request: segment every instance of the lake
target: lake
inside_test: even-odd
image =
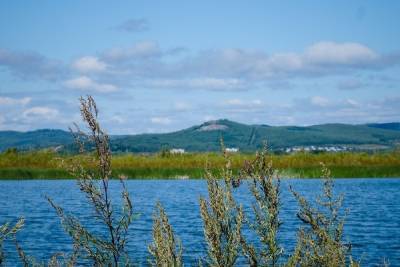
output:
[[[46,200],[46,195],[82,220],[86,226],[99,232],[101,228],[90,218],[93,213],[73,180],[22,180],[20,181],[0,181],[0,224],[24,216],[26,220],[24,229],[18,234],[18,238],[27,253],[41,259],[48,259],[51,254],[60,251],[69,252],[72,246],[70,238],[64,233],[57,216]],[[356,260],[361,260],[363,267],[381,263],[385,257],[392,266],[400,266],[400,179],[358,179],[335,179],[335,192],[345,194],[344,208],[349,210],[345,226],[345,242],[350,241],[352,245],[352,254]],[[151,241],[152,217],[156,201],[160,200],[168,213],[170,221],[176,233],[182,241],[184,248],[184,262],[189,266],[196,262],[206,249],[203,236],[202,223],[199,211],[199,195],[207,196],[206,182],[202,180],[128,180],[127,185],[132,197],[134,208],[139,215],[138,219],[134,221],[130,229],[128,251],[133,262],[143,265],[148,257],[147,246]],[[283,223],[279,237],[287,255],[293,250],[296,239],[296,232],[300,224],[296,216],[298,208],[296,201],[288,189],[289,185],[309,199],[321,191],[322,181],[317,179],[283,179],[281,186],[281,194],[282,208],[280,217]],[[248,193],[246,181],[235,194],[238,202],[243,203],[246,210],[250,207],[251,199]],[[5,248],[8,265],[14,266],[18,260],[13,244],[6,243]],[[119,183],[113,182],[111,186],[113,197],[118,198]]]

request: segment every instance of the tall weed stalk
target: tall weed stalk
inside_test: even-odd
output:
[[[88,133],[83,132],[77,127],[73,132],[76,142],[79,146],[80,151],[94,168],[87,168],[80,162],[75,162],[67,167],[70,172],[77,180],[81,193],[82,191],[91,205],[95,213],[94,218],[103,225],[105,226],[106,232],[102,235],[97,235],[89,230],[75,217],[65,213],[63,208],[55,204],[49,197],[48,200],[57,213],[67,233],[72,237],[74,244],[74,251],[72,255],[76,258],[78,256],[91,261],[94,265],[106,265],[119,266],[121,263],[125,265],[129,263],[129,258],[126,252],[127,232],[130,225],[134,217],[132,203],[123,178],[119,178],[122,186],[121,198],[123,203],[119,213],[111,201],[109,183],[111,176],[111,153],[109,145],[109,136],[102,130],[98,121],[98,110],[92,97],[80,98],[80,109],[82,118],[88,129]],[[86,145],[94,146],[95,154],[90,154],[86,153]]]
[[[149,245],[148,249],[153,258],[149,263],[153,266],[169,266],[178,267],[183,266],[182,257],[182,246],[179,239],[175,235],[172,227],[170,224],[166,212],[159,201],[156,206],[156,211],[153,218],[153,243]]]
[[[235,182],[231,166],[231,162],[225,150],[224,154],[226,162],[225,166],[217,176],[208,171],[206,173],[208,193],[208,199],[200,196],[200,211],[204,226],[204,233],[208,251],[208,255],[207,262],[209,266],[234,266],[239,256],[241,248],[241,243],[242,235],[241,231],[244,218],[243,207],[237,204],[233,196],[233,186]],[[222,144],[223,151],[225,149]],[[218,178],[222,178],[220,181]]]
[[[20,218],[17,223],[13,226],[10,225],[10,223],[6,223],[0,226],[0,266],[4,264],[5,260],[5,255],[3,249],[3,245],[4,241],[8,239],[12,239],[15,240],[16,238],[16,233],[21,230],[24,225],[24,219]]]
[[[254,221],[250,222],[250,226],[256,233],[262,246],[257,250],[254,245],[248,244],[243,238],[243,251],[248,260],[250,266],[277,266],[280,258],[283,252],[283,248],[279,244],[277,238],[279,229],[281,222],[279,218],[280,202],[280,180],[275,169],[273,167],[272,161],[268,160],[266,145],[264,150],[256,154],[255,160],[251,162],[246,162],[241,175],[249,179],[249,188],[253,198],[252,210],[254,217]]]
[[[303,226],[299,230],[297,244],[294,253],[289,259],[287,266],[358,266],[358,264],[352,260],[350,253],[351,245],[343,243],[343,231],[345,215],[341,214],[341,210],[343,199],[343,195],[335,197],[333,192],[334,186],[329,170],[322,163],[322,178],[324,178],[323,193],[317,197],[315,207],[307,200],[292,188],[290,188],[300,207],[297,217],[303,222]]]

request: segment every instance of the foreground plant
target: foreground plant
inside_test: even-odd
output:
[[[233,186],[236,182],[234,178],[230,159],[224,150],[226,165],[218,176],[214,175],[207,169],[206,174],[209,200],[200,196],[200,210],[204,225],[204,233],[208,249],[208,256],[207,263],[211,266],[234,266],[241,250],[241,230],[244,218],[243,208],[236,203],[233,194]],[[217,180],[221,177],[222,181]]]
[[[158,202],[156,206],[156,211],[154,215],[153,222],[153,243],[149,245],[148,249],[153,258],[149,263],[153,266],[171,266],[176,267],[183,266],[182,257],[182,247],[179,240],[175,236],[173,229],[169,222],[167,215],[162,205]]]
[[[280,180],[274,168],[273,169],[272,161],[268,161],[266,146],[263,151],[256,154],[255,160],[251,162],[247,162],[243,170],[242,176],[248,178],[250,191],[254,199],[252,206],[252,210],[254,214],[254,221],[250,222],[250,226],[256,233],[262,245],[260,248],[256,249],[254,245],[249,244],[243,239],[243,250],[250,266],[277,266],[284,249],[279,246],[277,238],[278,232],[281,222],[279,219],[280,199],[279,200]]]
[[[300,210],[296,216],[303,222],[305,226],[300,228],[296,247],[293,256],[289,259],[288,266],[358,266],[358,264],[352,260],[350,253],[350,245],[342,243],[344,220],[344,215],[340,215],[343,199],[343,194],[336,198],[333,193],[334,184],[329,170],[322,164],[322,178],[324,178],[323,190],[323,194],[316,198],[317,207],[313,207],[305,198],[291,188],[293,194],[297,200],[300,206]]]
[[[133,214],[132,203],[123,178],[120,179],[122,190],[121,195],[123,203],[120,211],[115,210],[110,197],[109,181],[111,177],[111,154],[108,135],[102,130],[98,121],[98,111],[95,103],[92,97],[88,96],[86,99],[82,98],[80,100],[82,120],[87,124],[89,132],[87,135],[78,128],[73,132],[76,142],[79,146],[81,152],[89,162],[88,166],[94,166],[94,168],[87,168],[80,162],[75,162],[67,168],[77,180],[80,189],[85,195],[94,210],[95,214],[94,218],[104,226],[106,231],[103,235],[96,235],[84,227],[78,219],[71,215],[66,214],[63,209],[48,198],[49,202],[55,209],[67,233],[72,237],[74,244],[74,251],[72,254],[72,259],[80,258],[91,261],[95,265],[108,265],[117,266],[121,264],[129,264],[129,258],[125,250],[127,239],[127,234],[129,226],[133,219]],[[94,155],[86,153],[86,142],[90,145],[94,146],[95,151]]]
[[[3,250],[3,244],[6,239],[15,239],[15,236],[17,232],[21,230],[24,224],[24,219],[22,218],[20,218],[16,224],[14,226],[10,226],[10,223],[6,223],[0,226],[0,265],[2,265],[3,264],[5,260],[5,256]]]

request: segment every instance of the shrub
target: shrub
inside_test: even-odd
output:
[[[149,261],[152,266],[172,266],[176,267],[183,266],[182,257],[182,247],[179,240],[175,236],[172,227],[169,222],[167,215],[162,205],[158,202],[156,206],[156,211],[153,218],[153,243],[147,248],[154,259]]]
[[[351,244],[344,244],[342,240],[344,221],[344,215],[340,215],[340,211],[344,196],[334,197],[333,190],[334,185],[330,175],[330,171],[322,164],[322,176],[324,179],[323,194],[316,198],[317,207],[313,207],[307,200],[291,188],[293,194],[297,200],[300,206],[300,210],[296,216],[306,225],[300,229],[298,233],[298,239],[294,254],[289,260],[288,266],[346,266],[347,261],[351,267],[359,265],[352,260],[350,253]]]
[[[95,218],[103,224],[107,230],[106,237],[94,235],[80,223],[75,217],[65,214],[62,208],[58,206],[49,198],[50,204],[54,207],[64,226],[68,234],[73,238],[75,254],[82,254],[83,258],[91,259],[95,265],[110,265],[117,266],[121,263],[125,264],[129,263],[129,258],[125,250],[127,240],[126,237],[129,226],[133,219],[133,214],[132,203],[128,192],[125,186],[124,179],[121,177],[122,190],[121,195],[123,202],[122,213],[118,219],[110,198],[109,185],[109,180],[111,176],[111,152],[109,146],[109,137],[101,128],[97,120],[98,112],[96,105],[92,97],[88,96],[87,99],[80,98],[81,110],[81,115],[89,130],[88,134],[81,131],[78,127],[73,134],[82,154],[85,152],[85,141],[91,142],[95,149],[95,154],[90,154],[88,159],[97,167],[94,169],[88,169],[84,167],[79,163],[71,165],[69,169],[72,175],[77,178],[78,184],[80,189],[86,196],[89,202],[92,206],[96,214]]]
[[[267,159],[267,151],[266,146],[261,153],[257,153],[255,160],[251,162],[246,162],[242,175],[250,180],[249,185],[250,191],[254,199],[252,207],[255,219],[250,224],[251,228],[255,231],[262,245],[261,249],[257,249],[252,245],[248,245],[243,239],[243,251],[248,260],[250,266],[277,266],[279,259],[283,252],[283,248],[280,247],[277,240],[278,231],[281,224],[279,218],[280,198],[279,200],[280,180],[272,164],[272,161]]]
[[[22,218],[18,220],[18,221],[15,225],[11,227],[10,224],[11,223],[6,223],[0,226],[0,265],[2,265],[5,261],[5,256],[3,252],[3,244],[6,239],[15,239],[15,236],[18,231],[20,231],[24,224],[24,219]]]
[[[211,266],[233,266],[238,258],[240,252],[241,246],[240,247],[242,236],[241,229],[244,219],[243,208],[236,203],[233,196],[233,188],[232,183],[234,183],[231,163],[225,151],[226,164],[218,177],[208,170],[206,174],[209,201],[200,196],[200,210],[204,225],[204,231],[205,239],[207,243],[208,253],[207,263]],[[222,181],[216,178],[222,178]]]

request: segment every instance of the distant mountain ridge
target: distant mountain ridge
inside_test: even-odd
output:
[[[392,130],[396,130],[400,131],[400,123],[394,122],[392,123],[380,123],[366,124],[370,127],[385,129]]]
[[[50,147],[65,146],[73,143],[73,138],[70,132],[62,130],[56,129],[42,129],[38,130],[25,132],[11,131],[0,131],[0,151],[4,151],[8,148],[16,148],[20,150],[26,150],[46,148]]]
[[[220,138],[223,137],[226,147],[234,147],[242,151],[253,151],[259,149],[266,140],[272,149],[281,149],[298,146],[324,146],[328,145],[357,147],[362,146],[369,146],[392,147],[400,142],[400,123],[378,123],[357,125],[341,124],[327,124],[308,126],[284,126],[248,125],[223,119],[208,122],[175,132],[159,134],[117,135],[111,136],[111,147],[114,152],[157,152],[163,149],[182,148],[188,151],[218,151],[220,147]],[[73,146],[73,139],[69,131],[46,129],[27,132],[0,131],[0,152],[10,148],[16,148],[22,150],[62,147],[67,150],[71,150]]]

